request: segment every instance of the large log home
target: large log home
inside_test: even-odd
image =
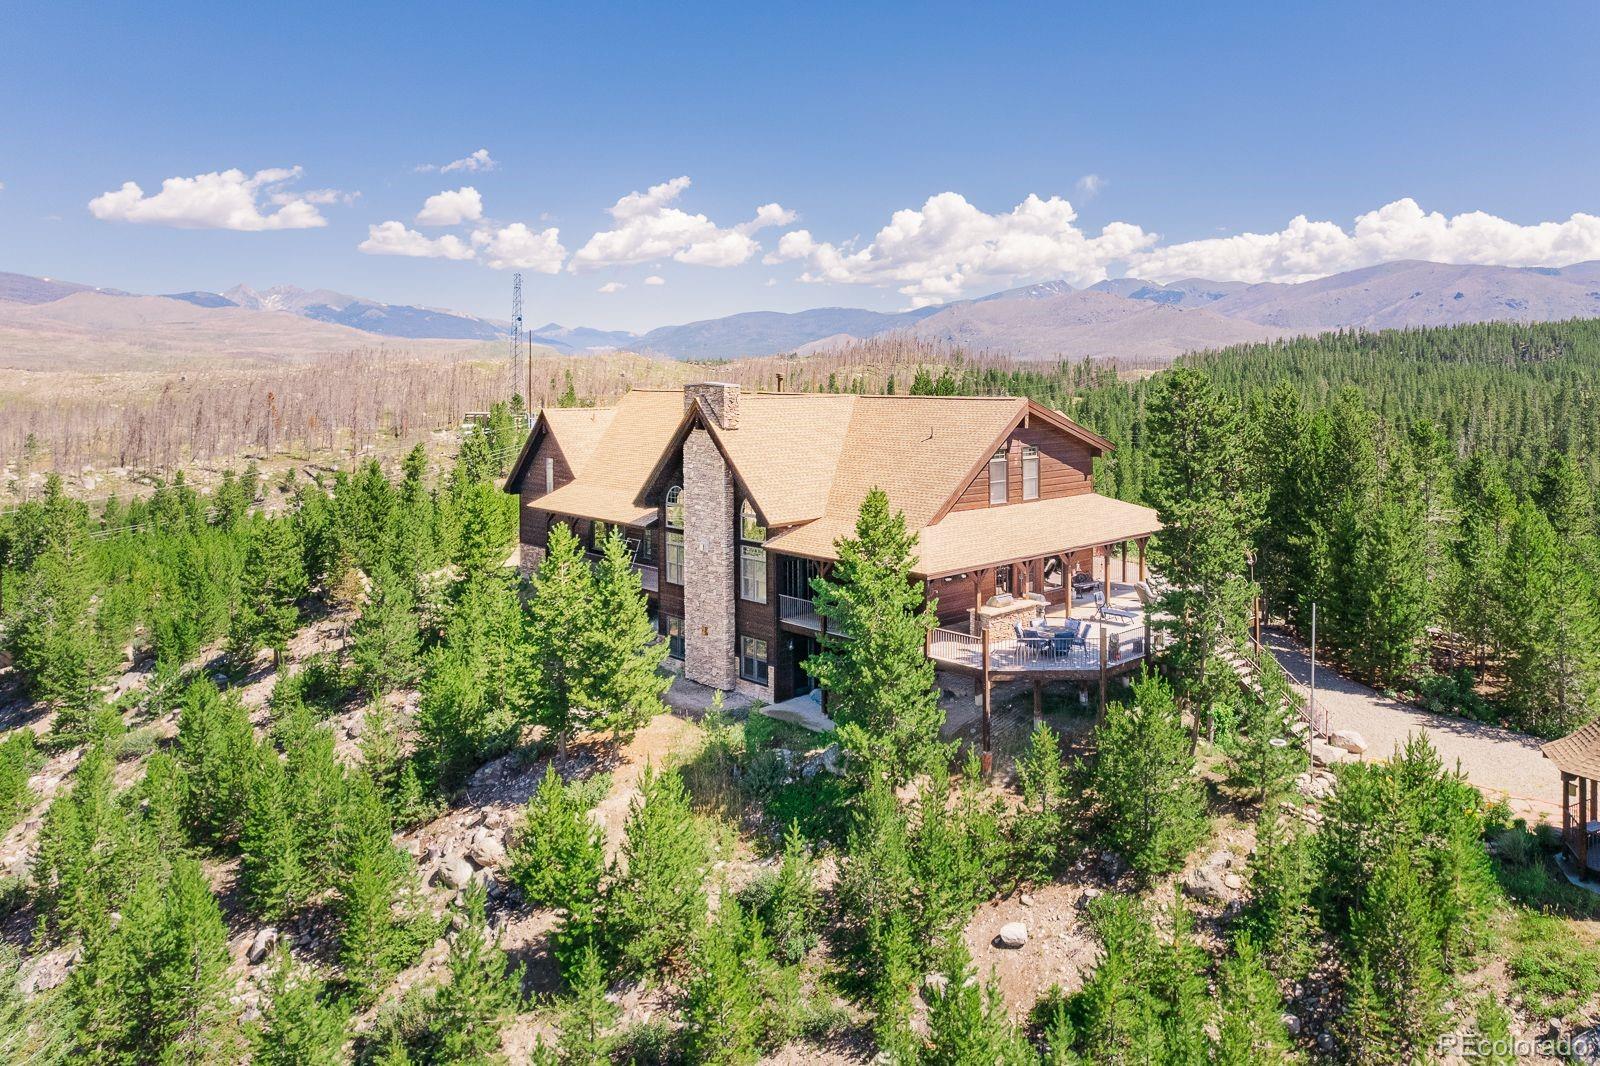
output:
[[[1143,592],[1144,544],[1160,527],[1154,511],[1093,492],[1093,461],[1112,445],[1053,409],[1019,398],[746,393],[737,384],[701,383],[678,390],[633,390],[610,409],[542,409],[504,487],[521,496],[520,563],[527,573],[542,559],[551,523],[567,522],[587,546],[611,526],[623,528],[672,657],[691,680],[777,702],[812,689],[802,664],[816,649],[823,623],[812,610],[810,581],[829,572],[838,538],[851,534],[865,493],[879,486],[919,538],[916,574],[936,602],[940,625],[927,646],[940,667],[983,677],[985,694],[991,677],[1105,678],[1106,640],[1086,624],[1069,639],[1027,628],[1052,611],[1070,618],[1075,597],[1111,607],[1118,550],[1124,591]],[[1130,668],[1143,651],[1143,636],[1131,633],[1121,642],[1113,633],[1110,666]],[[1130,542],[1138,545],[1133,581],[1126,550]],[[1143,616],[1119,611],[1124,630]]]

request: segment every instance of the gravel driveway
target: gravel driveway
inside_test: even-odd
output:
[[[1424,733],[1448,765],[1459,764],[1466,776],[1490,798],[1505,798],[1512,808],[1535,824],[1541,819],[1556,823],[1560,816],[1560,779],[1555,766],[1542,756],[1537,738],[1462,718],[1434,714],[1391,699],[1366,686],[1344,678],[1319,662],[1317,671],[1318,705],[1327,714],[1329,730],[1354,729],[1368,741],[1367,758],[1386,758],[1412,734]],[[1303,695],[1308,691],[1310,664],[1306,650],[1281,630],[1269,629],[1263,632],[1264,641]]]

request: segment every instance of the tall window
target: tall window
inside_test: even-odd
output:
[[[1006,450],[1002,449],[994,454],[988,465],[989,475],[989,504],[1004,504],[1008,501],[1007,468]]]
[[[670,656],[680,660],[684,658],[684,623],[681,617],[662,614],[659,620],[661,633],[666,637]]]
[[[666,533],[665,548],[665,578],[668,583],[682,585],[684,577],[684,535],[682,531],[668,529]]]
[[[769,679],[768,648],[766,640],[749,637],[740,637],[740,677],[746,680],[765,685]]]
[[[750,502],[746,499],[741,509],[740,534],[741,543],[739,565],[741,598],[752,602],[767,603],[767,555],[763,545],[767,531],[760,523]]]
[[[1024,500],[1035,500],[1039,498],[1039,474],[1040,466],[1038,449],[1031,445],[1023,445],[1021,458],[1023,485],[1022,496]]]
[[[553,491],[555,475],[553,457],[546,457],[544,470],[545,490],[547,494]]]

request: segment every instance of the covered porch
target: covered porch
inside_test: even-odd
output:
[[[1542,745],[1543,754],[1560,770],[1562,819],[1561,836],[1564,849],[1582,876],[1590,877],[1600,872],[1600,720],[1588,724],[1568,736]]]

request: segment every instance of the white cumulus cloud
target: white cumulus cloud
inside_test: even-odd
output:
[[[620,282],[612,281],[602,285],[596,290],[600,293],[605,294],[613,294],[621,291],[626,288],[626,284]]]
[[[649,262],[670,257],[682,263],[718,267],[737,266],[751,259],[761,248],[753,235],[761,229],[791,223],[796,215],[775,203],[760,206],[751,220],[729,227],[720,227],[703,214],[690,214],[673,204],[692,182],[686,175],[621,197],[609,210],[615,224],[612,229],[596,232],[574,255],[568,269],[576,271]]]
[[[418,224],[432,226],[446,226],[457,225],[463,222],[480,220],[483,216],[482,197],[473,186],[464,186],[458,189],[443,191],[427,198],[416,217]]]
[[[1079,178],[1076,184],[1077,191],[1087,198],[1091,198],[1103,190],[1107,183],[1103,177],[1095,173],[1088,173]]]
[[[477,229],[472,235],[472,242],[478,249],[483,261],[493,269],[525,269],[547,274],[559,273],[567,252],[559,240],[559,229],[551,227],[538,232],[531,229],[525,224],[518,222],[496,229],[488,227]]]
[[[644,279],[643,284],[647,286],[665,286],[666,281],[661,275],[650,275]]]
[[[1061,277],[1083,286],[1106,278],[1108,266],[1153,245],[1157,237],[1134,225],[1114,221],[1092,237],[1076,225],[1077,213],[1069,202],[1056,196],[1046,200],[1031,194],[1008,213],[988,214],[953,191],[931,196],[920,209],[901,209],[863,248],[817,241],[807,229],[785,233],[767,261],[802,260],[808,265],[802,281],[894,285],[917,306],[940,303],[974,288],[1021,277]]]
[[[165,179],[159,192],[147,196],[137,183],[130,181],[89,201],[90,213],[102,220],[163,225],[180,228],[255,231],[316,228],[328,224],[315,205],[330,202],[321,195],[333,190],[317,190],[315,194],[296,194],[283,187],[301,177],[301,167],[269,168],[248,175],[239,169]],[[262,210],[266,206],[276,206],[277,210]]]
[[[358,250],[367,254],[462,260],[472,259],[475,255],[473,248],[457,236],[448,234],[433,239],[407,227],[400,221],[393,220],[369,226],[369,237],[358,246]]]
[[[1600,258],[1600,216],[1577,212],[1564,222],[1548,221],[1525,226],[1478,210],[1450,216],[1424,211],[1414,199],[1403,198],[1357,217],[1350,231],[1331,221],[1312,221],[1300,214],[1279,231],[1199,240],[1160,247],[1130,258],[1129,273],[1158,283],[1189,277],[1250,282],[1298,282],[1384,262],[1412,259],[1467,265],[1560,266]]]
[[[497,161],[493,160],[486,148],[480,148],[465,157],[443,164],[421,164],[413,168],[418,172],[438,172],[442,173],[486,171],[496,169],[498,165]]]

